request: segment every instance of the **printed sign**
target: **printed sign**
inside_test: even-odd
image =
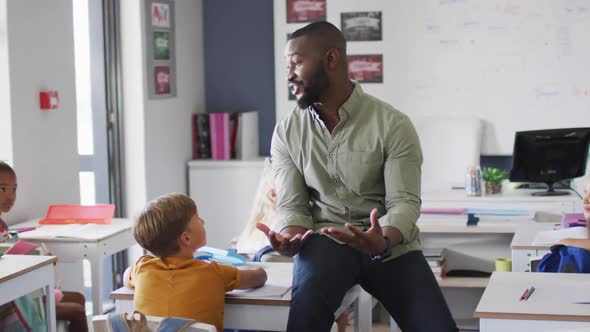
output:
[[[287,23],[298,23],[307,22],[322,21],[326,19],[326,0],[287,0]]]
[[[341,13],[341,29],[347,41],[373,41],[382,40],[382,25],[381,12],[351,12],[347,13]]]
[[[363,83],[383,83],[383,62],[381,54],[375,54],[371,55],[348,55],[349,76],[351,79]]]

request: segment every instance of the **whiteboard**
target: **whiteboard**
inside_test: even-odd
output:
[[[382,11],[383,41],[348,42],[348,54],[383,54],[384,83],[380,84],[362,84],[363,90],[386,101],[408,115],[472,115],[484,120],[484,134],[481,154],[512,154],[515,131],[539,129],[590,126],[590,0],[378,0],[366,1],[340,0],[327,2],[327,19],[340,28],[340,13],[352,11]],[[283,10],[275,8],[275,49],[277,74],[276,79],[277,119],[293,108],[296,103],[287,101],[283,52],[287,34],[304,25],[286,24]],[[274,6],[285,6],[279,0]]]

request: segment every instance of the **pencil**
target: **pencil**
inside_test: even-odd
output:
[[[529,290],[527,287],[521,296],[519,300],[521,301],[524,300],[525,296],[526,296]]]
[[[535,288],[533,285],[530,289],[529,293],[526,296],[524,300],[527,301],[532,294],[534,292]]]

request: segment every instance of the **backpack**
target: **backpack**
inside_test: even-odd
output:
[[[198,321],[195,320],[175,317],[169,317],[162,319],[153,330],[149,329],[146,317],[142,312],[135,311],[130,315],[128,317],[128,313],[112,313],[107,315],[107,326],[109,332],[164,332],[183,331]]]
[[[550,248],[551,252],[545,255],[540,262],[537,268],[537,272],[552,272],[575,273],[590,273],[590,251],[581,248],[562,245],[555,245]]]

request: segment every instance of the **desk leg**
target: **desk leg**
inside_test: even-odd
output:
[[[45,307],[48,327],[48,331],[52,332],[56,330],[56,314],[54,289],[55,287],[55,281],[53,277],[50,276],[48,284],[44,287],[44,291],[46,295],[46,303]],[[52,270],[51,273],[55,273]],[[50,267],[53,269],[53,266]]]
[[[91,269],[92,296],[93,312],[94,315],[99,315],[103,314],[103,303],[102,299],[103,289],[102,277],[104,269],[104,257],[97,254],[93,254],[89,258]]]
[[[358,300],[358,302],[355,314],[356,314],[355,321],[355,332],[368,331],[372,331],[372,296],[367,292],[361,288]]]

